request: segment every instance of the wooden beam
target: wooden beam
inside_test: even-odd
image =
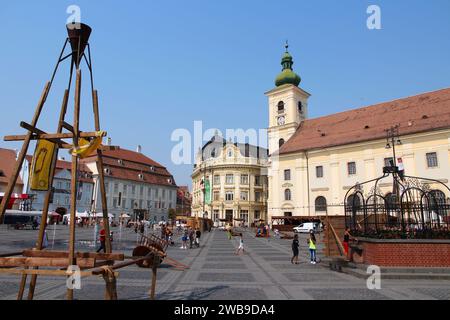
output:
[[[27,123],[22,121],[20,124],[21,127],[28,130],[33,132],[38,139],[70,139],[74,138],[74,133],[63,133],[59,132],[54,134],[49,134],[41,130],[34,127]],[[92,138],[97,137],[97,133],[95,132],[78,132],[78,136],[84,138]],[[106,132],[102,132],[102,137],[104,137],[108,134]],[[58,141],[58,143],[65,143],[62,141]]]
[[[9,201],[19,175],[28,150],[29,144],[31,140],[32,133],[30,131],[24,140],[22,147],[11,174],[10,178],[9,178],[7,187],[0,205],[0,224],[4,223],[3,222],[4,214],[6,210],[6,206]],[[50,89],[52,83],[48,82],[47,83],[43,91],[37,107],[34,114],[32,121],[32,126],[36,126]]]
[[[70,220],[69,251],[69,255],[68,259],[70,264],[75,264],[75,223],[76,225],[77,186],[78,157],[72,154],[71,179],[71,189],[70,210],[71,208],[70,216]],[[80,102],[81,96],[81,70],[77,69],[76,73],[75,96],[73,125],[74,129],[73,136],[73,144],[75,148],[78,147],[79,123]],[[67,300],[73,300],[73,289],[67,288]]]
[[[0,269],[0,274],[16,274],[21,275],[25,274],[30,275],[54,276],[68,276],[68,274],[66,270],[54,270],[32,269]],[[96,276],[98,275],[93,275],[91,271],[81,271],[80,274],[83,277]],[[119,273],[115,272],[115,276],[118,277]]]
[[[68,258],[49,258],[27,257],[11,257],[7,258],[0,258],[0,267],[67,267],[72,264],[69,264]],[[81,268],[95,268],[95,258],[78,258],[74,264],[79,266]]]
[[[44,197],[44,203],[42,212],[42,216],[37,243],[36,244],[36,250],[42,250],[46,227],[47,229],[47,220],[51,197],[52,197],[52,188],[49,188]],[[62,126],[61,124],[64,120],[67,108],[69,96],[69,91],[67,88],[64,93],[63,99],[61,107],[60,114],[59,123],[57,131],[58,133],[62,132]],[[58,146],[56,146],[53,151],[51,164],[49,176],[49,185],[52,186],[54,178],[58,156]],[[32,300],[33,298],[37,280],[37,275],[32,275],[29,287],[28,296],[28,300]],[[24,273],[23,277],[25,278],[28,276]],[[22,287],[20,289],[22,292]]]
[[[68,258],[70,252],[64,251],[52,251],[30,250],[25,250],[19,254],[22,254],[26,257],[31,257],[54,258]],[[97,260],[105,260],[124,261],[125,257],[124,254],[115,253],[107,254],[103,253],[85,252],[78,252],[74,255],[78,258],[93,258]]]
[[[105,183],[104,176],[103,157],[101,149],[97,149],[97,159],[96,163],[97,169],[99,175],[100,191],[102,206],[103,219],[104,223],[104,228],[106,236],[105,241],[105,248],[107,253],[112,253],[112,248],[110,238],[110,233],[108,211],[106,197]],[[94,89],[92,93],[93,101],[93,106],[94,120],[95,130],[100,131],[99,109],[98,106],[98,91]]]

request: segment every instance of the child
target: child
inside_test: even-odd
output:
[[[299,244],[298,235],[296,234],[292,243],[292,248],[293,256],[291,259],[291,263],[294,264],[299,264],[298,262],[299,248]]]
[[[316,264],[316,240],[315,236],[313,232],[310,233],[310,237],[308,240],[309,248],[311,259],[311,264]]]
[[[237,249],[235,254],[238,255],[239,255],[240,251],[242,250],[243,255],[244,253],[244,249],[243,236],[241,232],[239,235],[239,245]]]

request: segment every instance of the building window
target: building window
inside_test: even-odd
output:
[[[219,201],[220,199],[220,192],[216,191],[213,193],[213,200],[215,201]]]
[[[234,199],[234,193],[231,191],[227,191],[226,194],[225,200],[228,201],[233,201]]]
[[[214,175],[213,182],[214,185],[220,185],[220,176],[218,175]]]
[[[136,186],[134,185],[132,185],[132,195],[135,195],[136,193]]]
[[[323,166],[316,166],[316,177],[319,178],[323,178]]]
[[[255,186],[261,186],[261,176],[255,176]]]
[[[315,203],[315,211],[318,212],[326,212],[327,210],[327,202],[325,197],[321,196],[320,196],[316,198]]]
[[[284,171],[284,180],[286,181],[290,181],[291,179],[291,170],[289,169],[285,170]]]
[[[349,162],[348,164],[347,162],[348,175],[355,175],[356,173],[356,163],[354,162]]]
[[[211,153],[211,157],[214,158],[216,157],[216,149],[212,149]]]
[[[114,193],[117,194],[119,189],[119,185],[120,184],[116,183],[114,185]]]
[[[123,195],[126,196],[127,194],[127,187],[129,186],[125,185],[123,187]]]
[[[255,192],[255,202],[260,202],[261,200],[261,192],[257,192],[259,191]]]
[[[254,213],[254,218],[255,222],[259,220],[261,217],[260,212],[259,210],[255,210]]]
[[[436,151],[431,153],[427,153],[426,155],[427,163],[428,168],[431,168],[438,167],[438,160]]]
[[[109,183],[105,183],[104,186],[105,184],[105,192],[108,193],[109,193]]]
[[[165,199],[166,197],[166,191],[164,188],[162,191],[162,198]]]
[[[280,113],[284,112],[284,109],[285,105],[283,101],[279,101],[281,102],[278,102],[278,113]]]
[[[232,174],[227,174],[226,177],[226,184],[234,184],[234,175]]]
[[[144,187],[142,186],[140,186],[140,196],[143,197],[144,189]]]
[[[279,142],[279,148],[280,148],[284,145],[285,141],[284,139],[280,139]]]
[[[285,193],[285,201],[291,201],[292,197],[291,196],[291,191],[290,189],[286,189],[284,193]]]
[[[241,191],[240,196],[240,200],[244,201],[248,201],[248,192],[246,191]]]
[[[241,185],[248,185],[249,183],[249,177],[246,173],[245,175],[241,175],[240,181]]]
[[[301,101],[299,101],[298,104],[298,110],[299,114],[302,114],[303,112],[303,105]]]

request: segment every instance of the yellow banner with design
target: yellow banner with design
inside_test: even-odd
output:
[[[44,191],[48,191],[50,187],[49,183],[50,179],[50,173],[52,161],[53,154],[55,149],[55,144],[49,141],[45,140],[38,140],[32,162],[30,173],[29,182],[31,190]]]

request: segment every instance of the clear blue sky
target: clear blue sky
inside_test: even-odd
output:
[[[450,0],[416,1],[412,0],[280,1],[206,0],[150,1],[41,1],[2,1],[0,8],[0,109],[0,136],[24,132],[17,126],[21,120],[30,121],[44,84],[48,80],[66,35],[65,26],[67,17],[66,8],[73,3],[82,9],[82,21],[94,29],[91,39],[96,86],[100,94],[102,127],[112,136],[113,144],[132,149],[141,143],[144,153],[166,166],[174,175],[178,184],[190,184],[191,165],[176,166],[170,161],[171,150],[175,144],[169,138],[175,128],[192,129],[194,120],[203,120],[205,128],[266,128],[268,122],[266,98],[263,93],[273,88],[274,79],[281,69],[280,63],[284,41],[289,38],[290,51],[294,58],[294,69],[302,78],[301,87],[311,93],[309,108],[310,118],[450,86]],[[39,127],[54,132],[66,73],[64,67],[58,78]],[[382,12],[382,30],[368,30],[366,26],[367,8],[371,4],[380,5]],[[92,120],[83,117],[82,130],[92,130]],[[17,148],[19,144],[0,141],[0,147]],[[91,110],[87,96],[82,111],[87,115]]]

